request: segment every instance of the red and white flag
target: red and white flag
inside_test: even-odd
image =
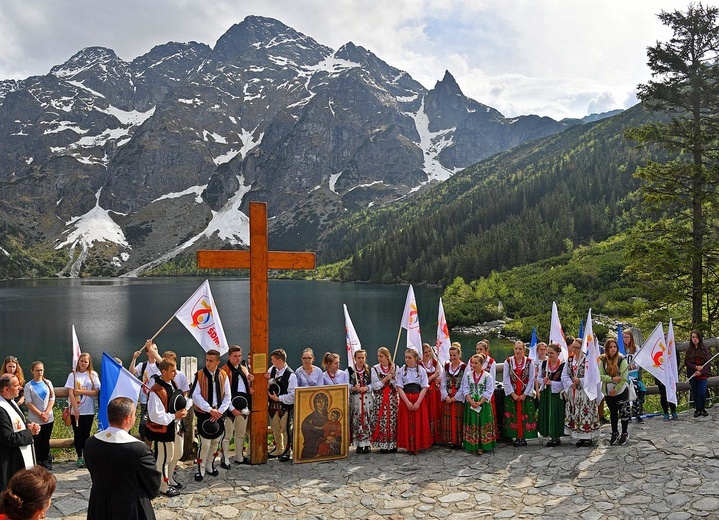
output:
[[[557,343],[561,348],[561,353],[560,357],[562,361],[566,361],[568,358],[568,350],[562,327],[559,318],[556,302],[553,302],[552,307],[550,330],[549,339],[550,343]]]
[[[212,349],[218,350],[222,356],[229,348],[216,306],[210,290],[209,282],[206,280],[180,308],[174,315],[195,338],[200,345],[206,352]]]
[[[664,384],[669,392],[670,384],[670,375],[667,362],[668,356],[667,342],[664,335],[662,322],[659,322],[649,337],[644,343],[637,353],[634,358],[634,362],[649,372]]]
[[[670,319],[667,335],[667,371],[670,377],[668,379],[669,385],[666,385],[667,401],[677,405],[676,384],[678,381],[678,358],[672,320]]]
[[[81,350],[76,332],[74,325],[72,325],[72,370],[75,371],[77,366],[78,361],[81,354]]]
[[[408,291],[406,302],[402,319],[401,327],[407,330],[407,348],[414,348],[422,357],[422,344],[417,306],[412,285],[410,285]]]
[[[598,343],[593,333],[591,313],[591,308],[588,312],[582,347],[582,351],[585,352],[585,376],[583,386],[586,394],[590,400],[596,399],[601,393],[601,383],[598,362],[600,354],[599,353]]]
[[[438,360],[443,365],[449,361],[449,351],[451,344],[448,326],[446,319],[441,296],[440,296],[439,302],[438,323],[436,345]]]
[[[348,367],[355,367],[354,360],[355,352],[361,349],[361,344],[348,312],[346,304],[343,305],[345,321],[346,339],[346,347],[348,359]]]

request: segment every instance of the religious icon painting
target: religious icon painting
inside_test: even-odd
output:
[[[326,461],[347,458],[349,451],[349,420],[348,387],[344,385],[329,386],[299,387],[295,389],[294,423],[294,463],[300,463]]]

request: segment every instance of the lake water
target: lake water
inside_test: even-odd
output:
[[[91,353],[96,371],[103,351],[122,360],[127,367],[134,351],[142,347],[146,339],[153,336],[201,284],[204,279],[189,278],[129,278],[15,280],[0,283],[0,341],[2,357],[13,355],[18,357],[28,379],[32,361],[40,359],[45,363],[46,375],[57,386],[62,386],[71,368],[71,326],[75,325],[82,350]],[[318,362],[325,351],[340,353],[342,367],[346,365],[344,321],[342,304],[346,304],[363,348],[368,351],[370,361],[375,363],[377,347],[384,345],[394,351],[407,292],[407,286],[291,280],[271,280],[269,286],[270,317],[269,330],[270,349],[283,347],[288,353],[288,362],[293,367],[299,366],[302,348],[313,347]],[[242,345],[246,357],[249,350],[249,280],[237,278],[212,278],[210,285],[229,343]],[[172,350],[180,356],[197,356],[202,367],[203,351],[179,321],[174,318],[155,340],[161,351]],[[441,288],[414,287],[423,340],[434,345],[436,337],[438,305]],[[462,343],[465,360],[479,338],[452,334],[452,340]],[[499,343],[492,346],[492,355],[503,360],[511,349]],[[401,361],[406,339],[403,331],[397,358]]]

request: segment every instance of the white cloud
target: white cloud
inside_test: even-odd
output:
[[[186,0],[124,0],[120,2],[97,2],[93,0],[34,0],[30,2],[0,0],[0,78],[17,79],[48,72],[52,66],[63,62],[83,47],[98,45],[114,49],[121,58],[128,61],[167,41],[196,41],[212,45],[232,25],[252,14],[273,17],[335,50],[348,41],[366,47],[390,64],[406,71],[429,89],[449,69],[466,95],[499,109],[508,116],[529,113],[559,117],[585,115],[590,107],[625,108],[637,84],[650,79],[646,64],[646,47],[670,36],[655,16],[661,10],[686,9],[686,0],[576,2],[572,0],[512,0],[395,0],[391,2],[367,2],[359,0],[290,0],[260,1],[217,0],[211,3]]]

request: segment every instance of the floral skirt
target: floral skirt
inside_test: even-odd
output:
[[[480,412],[473,411],[467,402],[464,409],[463,446],[466,451],[474,452],[480,449],[484,451],[492,450],[496,447],[497,433],[491,403],[486,403],[482,405]]]
[[[534,399],[530,396],[526,397],[524,401],[516,401],[510,396],[505,396],[504,405],[504,435],[508,438],[521,438],[525,439],[532,438],[537,438],[537,426],[536,407]]]

